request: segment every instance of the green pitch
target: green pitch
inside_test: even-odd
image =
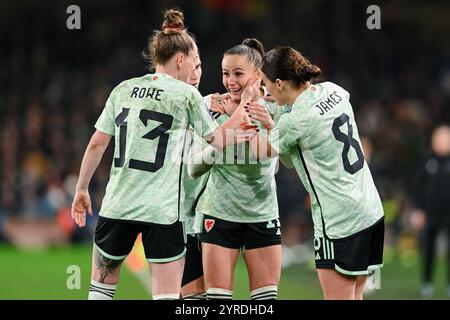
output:
[[[91,246],[70,246],[36,251],[20,250],[6,246],[0,246],[0,299],[86,299],[89,285],[90,273]],[[418,291],[420,283],[419,279],[420,269],[417,254],[414,250],[403,254],[396,253],[392,250],[386,250],[384,267],[381,274],[381,289],[369,295],[365,295],[367,299],[419,299]],[[320,287],[312,262],[299,265],[293,265],[283,270],[279,291],[279,299],[301,300],[322,298]],[[123,266],[121,273],[121,280],[116,293],[116,299],[149,299],[148,295],[133,274]],[[244,262],[240,260],[236,270],[234,299],[248,299],[248,282]],[[444,299],[446,283],[444,265],[443,260],[438,263],[436,271],[436,292],[435,299]],[[81,289],[68,289],[66,283],[69,276],[67,270],[70,265],[78,265],[81,272]]]

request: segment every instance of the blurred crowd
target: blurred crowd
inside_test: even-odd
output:
[[[77,231],[70,218],[70,206],[82,157],[95,123],[112,88],[123,80],[145,74],[148,66],[141,55],[151,31],[160,27],[162,9],[176,3],[184,11],[189,31],[196,34],[203,62],[203,78],[199,89],[202,94],[222,92],[220,63],[223,52],[247,37],[260,38],[268,49],[279,44],[289,44],[299,49],[323,70],[322,80],[334,81],[347,89],[350,93],[366,157],[385,205],[390,241],[395,242],[399,233],[414,229],[409,217],[416,207],[412,187],[416,169],[428,153],[431,132],[440,123],[450,121],[450,66],[449,29],[444,11],[438,4],[416,2],[381,3],[382,30],[367,30],[365,4],[360,1],[258,1],[254,0],[234,1],[203,0],[189,1],[133,1],[121,2],[114,0],[107,3],[80,1],[82,30],[67,30],[66,25],[68,2],[3,1],[0,5],[0,218],[0,230],[10,221],[54,221],[70,241],[90,240],[90,233]],[[300,186],[297,176],[281,166],[277,177],[280,209],[285,244],[289,245],[309,240],[312,233],[307,193]],[[111,145],[92,181],[90,192],[94,211],[98,212],[109,175],[113,149]],[[91,219],[90,229],[96,223]]]

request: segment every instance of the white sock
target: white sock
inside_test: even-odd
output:
[[[91,279],[91,282],[89,292],[88,300],[112,300],[116,290],[117,284],[113,284],[115,285],[101,283]]]
[[[267,286],[259,288],[256,289],[250,292],[250,299],[253,300],[276,300],[277,298],[277,286],[270,285],[272,286]]]
[[[210,300],[230,300],[232,299],[233,291],[228,290],[220,288],[208,288],[207,291],[207,299]]]
[[[183,300],[206,300],[207,298],[207,294],[206,292],[202,292],[202,293],[189,294],[183,297]]]
[[[180,299],[180,295],[179,293],[176,293],[172,294],[165,294],[153,295],[153,300],[178,300]]]

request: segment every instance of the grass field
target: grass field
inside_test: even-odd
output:
[[[0,249],[0,299],[86,299],[88,290],[90,270],[91,246],[72,246],[35,251],[21,250],[3,245]],[[384,267],[381,274],[381,290],[376,290],[371,294],[366,296],[367,299],[419,299],[418,291],[420,282],[419,277],[420,267],[417,255],[414,251],[401,255],[397,254],[392,250],[386,250]],[[283,270],[281,282],[279,288],[279,299],[301,300],[322,298],[320,288],[312,262],[299,265],[293,265]],[[116,293],[116,299],[149,299],[148,295],[135,277],[124,267],[121,272],[121,280]],[[246,271],[243,263],[240,260],[236,270],[234,299],[248,299],[248,284]],[[443,261],[439,261],[436,270],[436,294],[434,299],[445,299],[445,267]],[[69,276],[66,272],[69,265],[76,265],[80,267],[81,273],[81,289],[68,290],[66,283]]]

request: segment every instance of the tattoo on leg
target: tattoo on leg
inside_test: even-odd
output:
[[[95,252],[94,253],[95,264],[97,268],[100,272],[100,278],[99,282],[104,284],[104,281],[108,275],[112,273],[119,267],[122,262],[122,260],[113,260],[105,257],[95,248],[94,247]]]

